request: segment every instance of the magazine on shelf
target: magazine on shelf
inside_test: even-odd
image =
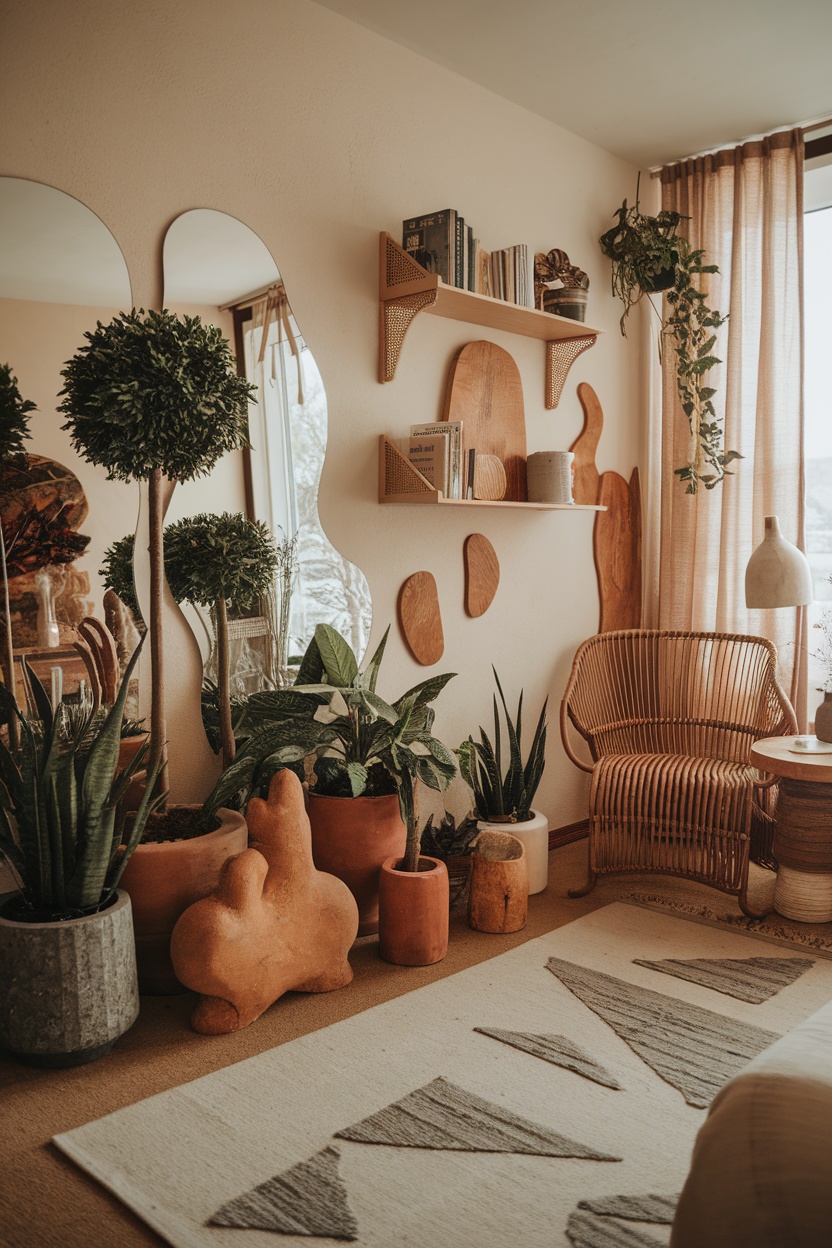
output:
[[[449,489],[449,455],[450,439],[447,431],[430,437],[413,436],[401,440],[398,445],[402,453],[417,470],[437,489],[447,497]]]
[[[436,438],[444,435],[448,437],[449,471],[448,489],[445,497],[459,499],[463,497],[463,480],[464,474],[462,421],[443,421],[433,423],[412,425],[410,430],[411,438]]]
[[[403,234],[403,248],[424,268],[431,273],[437,273],[443,281],[451,285],[456,284],[456,252],[457,214],[455,210],[447,209],[404,220],[402,224]]]

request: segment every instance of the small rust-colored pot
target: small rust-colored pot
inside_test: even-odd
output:
[[[405,850],[406,830],[401,818],[397,794],[369,797],[332,797],[309,792],[308,814],[311,823],[313,860],[317,869],[332,874],[346,883],[356,900],[359,911],[358,937],[373,934],[379,931],[379,873],[383,862],[392,855],[401,858]]]
[[[399,966],[426,966],[440,961],[447,954],[449,927],[449,879],[445,863],[438,859],[424,856],[420,858],[417,873],[400,870],[401,857],[395,854],[382,864],[379,881],[379,952],[382,959]]]
[[[170,938],[176,922],[185,909],[211,892],[217,884],[221,868],[228,859],[248,848],[248,829],[243,815],[221,807],[217,813],[222,822],[216,830],[191,839],[139,844],[125,868],[119,885],[130,895],[132,904],[139,986],[142,993],[165,995],[184,991],[174,972],[170,956]]]
[[[516,837],[497,831],[482,831],[474,844],[472,863],[468,918],[470,928],[487,933],[509,933],[521,930],[527,922],[529,883],[525,847]]]

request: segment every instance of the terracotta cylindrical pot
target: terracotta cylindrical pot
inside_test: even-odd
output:
[[[70,920],[39,923],[19,922],[1,915],[4,905],[20,895],[13,893],[0,897],[0,1045],[26,1064],[49,1068],[64,1068],[85,1064],[106,1054],[118,1038],[135,1022],[139,1009],[130,897],[120,889],[113,903],[100,912]]]
[[[119,744],[118,769],[122,770],[126,768],[139,750],[149,739],[149,732],[143,732],[130,736],[121,738]]]
[[[525,848],[516,837],[500,831],[483,831],[477,839],[473,853],[468,915],[470,928],[489,933],[509,933],[521,930],[526,925],[528,908],[528,872]]]
[[[424,856],[419,859],[419,872],[400,871],[401,856],[395,855],[388,858],[381,866],[379,881],[379,954],[385,960],[399,966],[427,966],[439,961],[447,954],[449,927],[449,879],[445,863],[438,859]]]
[[[524,845],[526,852],[529,885],[528,890],[530,896],[544,891],[548,884],[549,854],[549,829],[547,816],[533,810],[531,819],[523,822],[513,823],[492,822],[487,820],[478,821],[478,827],[483,830],[489,830],[505,832],[516,838]]]
[[[394,794],[372,797],[330,797],[309,792],[308,811],[312,832],[312,848],[314,864],[319,870],[328,872],[345,882],[355,897],[359,911],[358,937],[376,933],[379,929],[379,875],[382,864],[388,857],[402,858],[405,849],[406,830],[401,817],[398,796]]]
[[[176,921],[186,908],[212,891],[218,882],[220,869],[227,860],[248,847],[248,829],[243,815],[221,807],[217,812],[222,824],[214,831],[191,839],[139,844],[127,865],[120,882],[132,899],[139,984],[140,991],[149,994],[168,994],[184,991],[174,972],[170,956],[170,938]]]

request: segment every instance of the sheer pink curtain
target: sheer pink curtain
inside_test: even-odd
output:
[[[802,547],[804,535],[802,302],[803,138],[800,129],[666,167],[661,174],[662,206],[690,217],[680,228],[696,248],[705,248],[705,262],[718,264],[720,273],[706,278],[710,306],[730,315],[718,336],[715,353],[723,361],[709,374],[718,412],[724,416],[725,446],[745,456],[730,465],[733,475],[712,490],[686,495],[673,470],[686,462],[690,433],[677,397],[673,350],[666,343],[662,367],[661,420],[654,420],[654,435],[661,438],[660,546],[648,610],[661,628],[700,629],[764,635],[778,646],[782,679],[802,723],[805,717],[805,664],[798,661],[805,628],[802,609],[746,610],[744,595],[744,570],[753,548],[762,540],[764,516],[777,514],[785,537]]]

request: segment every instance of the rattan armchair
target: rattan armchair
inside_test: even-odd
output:
[[[589,808],[589,878],[586,886],[569,894],[580,897],[593,887],[599,874],[626,872],[650,872],[685,876],[736,896],[743,911],[751,917],[763,917],[749,909],[747,894],[749,860],[773,867],[772,844],[776,782],[750,766],[749,747],[757,739],[797,732],[795,714],[777,679],[776,649],[764,638],[714,633],[629,630],[599,634],[584,642],[577,652],[561,706],[561,732],[566,751],[574,765],[592,774]],[[570,725],[586,740],[593,762],[582,761],[572,749]]]

